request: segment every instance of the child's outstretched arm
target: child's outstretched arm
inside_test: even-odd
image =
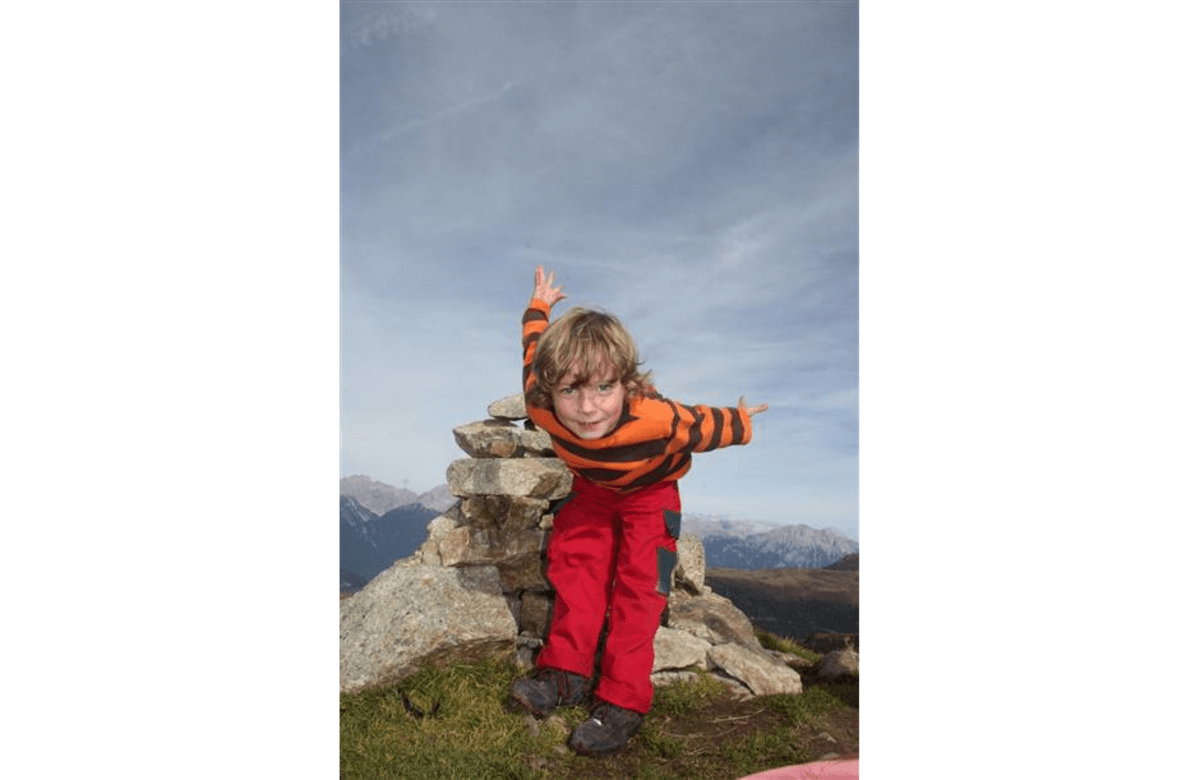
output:
[[[744,397],[740,397],[738,403],[739,409],[744,409],[750,417],[767,410],[770,406],[767,404],[763,404],[751,407],[747,407]]]
[[[542,266],[538,266],[535,273],[534,298],[544,302],[550,307],[568,296],[562,292],[562,287],[553,287],[555,273],[551,270],[548,275],[544,274]]]
[[[536,270],[533,296],[522,318],[523,384],[524,392],[529,393],[535,382],[532,370],[533,359],[541,336],[548,326],[551,309],[555,303],[567,297],[562,291],[561,287],[554,287],[554,273],[545,274],[542,267],[538,266]]]

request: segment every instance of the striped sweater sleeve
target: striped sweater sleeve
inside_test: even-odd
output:
[[[749,444],[752,436],[752,427],[749,415],[745,410],[734,407],[711,407],[703,405],[690,405],[680,404],[673,401],[664,401],[678,408],[681,422],[676,435],[682,440],[682,446],[690,452],[705,452],[728,446]]]
[[[522,385],[523,391],[527,393],[535,383],[532,371],[533,357],[542,334],[549,325],[550,306],[541,300],[535,298],[531,300],[522,318],[523,378]]]

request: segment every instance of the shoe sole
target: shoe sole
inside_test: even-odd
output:
[[[640,723],[624,744],[611,750],[606,751],[590,750],[573,744],[568,740],[568,745],[572,750],[578,754],[590,757],[607,757],[619,754],[629,747],[629,744],[640,730],[641,726]]]
[[[588,757],[594,757],[599,758],[608,757],[619,754],[629,747],[629,742],[618,748],[612,750],[606,751],[589,750],[573,745],[568,745],[572,750],[578,754]]]
[[[538,718],[545,718],[554,712],[558,708],[555,707],[547,711],[541,710],[520,696],[514,693],[510,693],[510,700],[528,713]]]

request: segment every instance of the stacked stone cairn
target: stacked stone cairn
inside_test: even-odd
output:
[[[412,556],[398,561],[356,594],[341,601],[341,690],[349,692],[397,683],[427,661],[469,660],[513,653],[519,665],[530,666],[548,631],[555,593],[545,576],[545,553],[556,503],[569,493],[573,476],[552,451],[549,435],[528,421],[521,395],[514,395],[489,405],[487,420],[464,424],[452,430],[457,443],[469,457],[452,462],[447,469],[448,489],[460,501],[429,523],[426,541]],[[657,687],[697,677],[697,670],[707,670],[741,696],[801,692],[801,678],[791,667],[798,658],[762,648],[747,616],[704,584],[705,562],[702,540],[687,534],[677,541],[679,553],[665,623],[656,634],[653,682]]]

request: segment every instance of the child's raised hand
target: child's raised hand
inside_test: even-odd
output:
[[[551,307],[559,301],[567,297],[562,291],[561,286],[557,288],[553,287],[554,279],[554,272],[550,271],[548,275],[544,274],[542,266],[537,266],[535,276],[535,282],[534,297],[546,303]]]
[[[763,404],[752,407],[747,407],[744,397],[740,397],[738,404],[739,409],[745,409],[750,417],[762,412],[769,408],[768,404]]]

